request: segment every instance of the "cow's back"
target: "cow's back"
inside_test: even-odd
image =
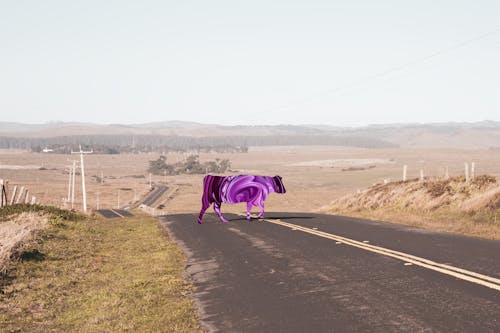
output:
[[[221,195],[222,201],[228,203],[251,202],[259,203],[265,200],[270,191],[270,177],[265,176],[243,175],[236,176],[229,176],[224,179],[221,188]]]

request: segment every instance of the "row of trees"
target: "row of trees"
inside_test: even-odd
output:
[[[242,152],[244,153],[248,152],[248,147],[244,146],[242,147],[226,145],[210,146],[197,146],[187,149],[165,145],[156,146],[150,145],[137,145],[131,146],[109,145],[102,145],[95,144],[91,145],[83,145],[89,149],[91,149],[98,154],[112,154],[131,153],[135,154],[142,153],[162,153],[175,152],[214,153],[238,153]],[[44,148],[49,148],[52,153],[64,154],[68,154],[72,151],[78,150],[78,145],[69,145],[53,144],[45,147],[39,146],[35,146],[31,148],[31,152],[42,152]]]
[[[157,152],[168,151],[195,151],[199,153],[208,151],[223,152],[247,152],[248,146],[297,145],[330,145],[375,148],[383,148],[394,147],[397,146],[377,138],[365,137],[354,135],[314,135],[294,135],[232,136],[214,136],[198,137],[155,135],[79,135],[41,138],[23,137],[6,137],[0,136],[0,148],[36,149],[51,148],[58,145],[71,146],[85,145],[94,147],[100,145],[116,149],[122,152],[146,152],[153,151]]]
[[[227,159],[215,159],[215,161],[209,161],[201,163],[198,155],[191,155],[187,157],[185,161],[178,162],[173,164],[168,164],[166,156],[162,155],[156,160],[149,161],[149,167],[148,171],[153,174],[158,175],[198,174],[211,173],[223,173],[230,168],[230,161]]]

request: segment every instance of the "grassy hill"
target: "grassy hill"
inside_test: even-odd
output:
[[[433,230],[459,233],[496,239],[500,239],[500,187],[494,176],[482,175],[466,183],[464,177],[457,177],[446,180],[438,179],[426,179],[422,182],[417,179],[403,182],[394,182],[386,184],[377,184],[363,191],[337,199],[321,210],[330,213],[362,217],[417,226]]]

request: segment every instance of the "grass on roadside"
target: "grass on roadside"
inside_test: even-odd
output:
[[[143,216],[135,218],[103,220],[90,219],[78,222],[55,219],[47,230],[43,231],[34,243],[26,248],[20,260],[11,263],[7,275],[0,277],[0,328],[6,332],[46,332],[50,331],[65,332],[104,332],[119,331],[142,332],[188,332],[199,331],[195,310],[189,295],[193,287],[182,279],[183,255],[174,242],[162,234],[155,219]]]
[[[376,184],[365,190],[339,198],[321,209],[322,212],[386,221],[420,227],[430,230],[482,237],[500,240],[500,188],[494,176],[488,175],[479,175],[469,182],[462,176],[446,179],[426,179],[422,182],[417,179],[381,184]]]
[[[54,218],[66,220],[77,221],[83,219],[83,216],[71,211],[58,208],[57,207],[40,205],[24,204],[16,204],[12,205],[5,206],[0,209],[0,222],[8,220],[13,216],[22,213],[33,212],[46,213],[50,215]]]
[[[355,211],[349,210],[337,210],[335,214],[355,217],[401,224],[439,232],[445,232],[475,237],[488,238],[486,239],[500,240],[500,213],[486,211],[463,213],[465,212],[458,212],[448,209],[444,209],[436,211],[427,211],[388,209],[382,210],[359,209]]]

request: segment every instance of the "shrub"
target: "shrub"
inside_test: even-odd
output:
[[[472,184],[476,186],[481,189],[482,188],[488,186],[488,185],[496,183],[496,177],[491,175],[481,175],[476,177],[472,180]]]
[[[198,155],[189,155],[185,161],[174,164],[167,164],[166,156],[160,156],[158,160],[149,161],[150,165],[148,171],[153,174],[158,175],[162,175],[166,174],[170,175],[185,174],[203,174],[207,172],[210,173],[222,173],[226,171],[230,168],[230,161],[227,159],[216,159],[215,161],[211,161],[200,163]]]
[[[441,196],[447,193],[450,194],[452,193],[452,189],[448,181],[438,181],[434,182],[426,183],[425,186],[427,190],[428,193],[434,198]]]

